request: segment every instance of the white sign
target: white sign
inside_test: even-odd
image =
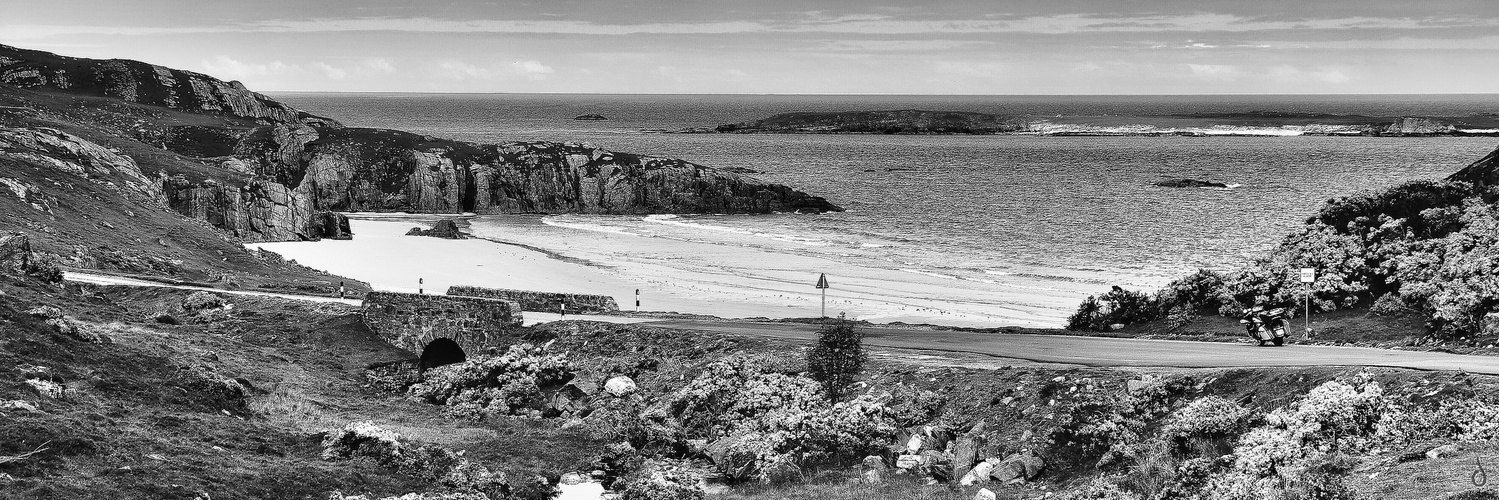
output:
[[[1300,281],[1303,283],[1311,283],[1315,281],[1315,268],[1300,268]]]

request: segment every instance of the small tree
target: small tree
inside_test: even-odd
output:
[[[818,344],[807,353],[808,368],[812,377],[822,383],[830,399],[835,402],[843,396],[866,360],[868,355],[862,349],[863,332],[855,328],[852,322],[848,321],[844,314],[840,314],[838,319],[824,323],[819,330]]]

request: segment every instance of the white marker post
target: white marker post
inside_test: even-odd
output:
[[[1309,325],[1310,305],[1309,307],[1311,291],[1310,286],[1315,280],[1316,276],[1316,272],[1314,268],[1300,268],[1300,280],[1305,286],[1304,302],[1305,306],[1305,335],[1304,339],[1309,339],[1311,335],[1311,330]]]
[[[826,277],[825,273],[820,273],[820,276],[816,284],[816,288],[820,289],[822,293],[822,317],[826,319],[826,290],[830,287]]]
[[[640,307],[640,289],[635,289],[635,311],[639,313]]]

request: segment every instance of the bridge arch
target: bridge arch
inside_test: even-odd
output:
[[[464,362],[466,358],[466,354],[460,345],[452,339],[442,337],[427,343],[420,356],[422,370],[445,365]]]

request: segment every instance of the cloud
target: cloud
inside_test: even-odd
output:
[[[276,76],[300,73],[304,71],[300,66],[286,64],[278,60],[264,64],[242,62],[226,55],[217,55],[210,59],[204,60],[200,63],[206,73],[222,79],[237,80],[262,76]]]
[[[553,68],[545,65],[538,61],[518,61],[511,64],[512,68],[520,73],[530,75],[544,75],[554,73]]]
[[[1215,64],[1186,64],[1193,76],[1199,79],[1214,81],[1233,81],[1238,80],[1245,75],[1245,71],[1237,65]]]
[[[485,79],[490,78],[493,73],[488,69],[484,68],[465,62],[457,60],[446,60],[438,63],[438,75],[447,78],[460,80],[471,79]]]
[[[312,65],[323,72],[329,79],[336,80],[342,80],[347,76],[348,71],[342,68],[337,67],[321,62],[316,62]]]

